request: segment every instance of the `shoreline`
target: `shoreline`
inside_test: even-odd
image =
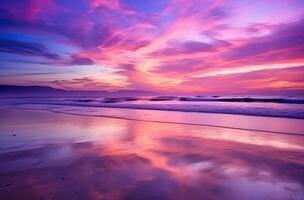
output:
[[[12,105],[48,105],[69,106],[82,107],[105,108],[111,108],[130,109],[145,110],[168,111],[184,112],[195,113],[204,113],[225,114],[238,115],[249,116],[270,117],[281,118],[300,119],[304,119],[304,111],[296,115],[289,113],[274,113],[270,112],[262,111],[264,113],[258,113],[249,109],[245,110],[237,110],[233,108],[227,110],[223,110],[214,106],[214,108],[200,106],[202,107],[190,107],[193,105],[182,105],[187,107],[181,107],[175,108],[176,104],[170,104],[166,105],[162,104],[127,104],[129,105],[123,104],[96,104],[74,103],[50,103],[40,102],[38,103],[15,103]]]
[[[41,104],[42,106],[35,107],[39,104],[33,104],[35,105],[15,107],[10,106],[5,108],[12,109],[35,110],[47,111],[49,112],[62,114],[92,117],[98,117],[118,119],[129,120],[167,124],[175,124],[199,126],[205,126],[223,128],[238,130],[243,130],[261,132],[279,134],[295,135],[304,136],[304,128],[302,128],[303,120],[301,119],[285,118],[241,115],[232,114],[214,113],[198,113],[173,111],[155,110],[130,109],[126,108],[122,109],[118,108],[104,107],[106,108],[98,107],[84,107],[64,105],[57,106]],[[272,128],[271,124],[286,124],[280,128]],[[158,120],[160,119],[166,119],[164,120]]]
[[[299,133],[285,132],[273,131],[254,129],[250,129],[234,127],[225,126],[215,125],[206,124],[198,123],[191,123],[175,122],[165,121],[151,120],[137,119],[124,117],[120,117],[104,115],[95,115],[75,114],[66,112],[54,111],[46,109],[37,109],[21,108],[17,108],[15,109],[27,110],[31,110],[47,111],[52,113],[70,115],[80,116],[93,117],[110,118],[114,119],[129,120],[143,122],[148,122],[166,124],[186,125],[195,126],[202,126],[218,128],[231,129],[236,130],[247,131],[260,132],[278,134],[292,135],[299,136],[304,136],[304,134]],[[208,113],[211,114],[224,114],[222,113]]]

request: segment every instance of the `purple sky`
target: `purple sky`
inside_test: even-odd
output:
[[[0,4],[0,84],[33,85],[43,85],[67,89],[101,89],[105,90],[128,89],[147,90],[165,93],[201,94],[273,94],[304,94],[304,0],[298,0],[227,0],[223,1],[215,0],[105,0],[2,0]]]

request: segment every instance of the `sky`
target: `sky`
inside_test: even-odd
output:
[[[65,89],[90,90],[119,90],[124,89],[152,91],[169,94],[304,94],[304,0],[76,0],[1,0],[0,7],[0,84],[23,85],[39,85]]]

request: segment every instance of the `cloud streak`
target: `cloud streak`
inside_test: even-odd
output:
[[[103,89],[142,89],[168,93],[223,93],[264,92],[273,90],[274,86],[283,93],[289,90],[303,90],[298,82],[280,74],[280,70],[290,69],[289,76],[296,77],[300,74],[304,76],[304,72],[301,67],[304,63],[303,51],[304,43],[304,2],[299,0],[246,2],[213,0],[202,1],[196,0],[189,1],[183,0],[140,1],[122,0],[107,1],[101,0],[80,0],[76,4],[70,1],[38,0],[30,0],[20,3],[5,0],[0,7],[0,64],[11,60],[10,65],[20,65],[20,60],[24,60],[24,66],[19,69],[18,74],[32,73],[28,71],[30,65],[40,67],[44,65],[53,66],[55,70],[62,67],[75,68],[74,74],[65,74],[66,80],[53,80],[48,83],[52,86],[66,87],[78,89],[105,87]],[[77,71],[78,66],[92,66],[100,68],[100,73]],[[265,70],[271,71],[271,73],[265,73],[263,77],[255,80],[246,74],[254,74]],[[240,80],[230,82],[231,86],[222,89],[221,85],[232,77],[236,77]],[[264,83],[258,88],[254,87],[257,81]],[[18,82],[27,82],[18,75]],[[273,77],[281,77],[280,83]],[[296,75],[292,69],[299,68]],[[244,83],[239,87],[238,81]],[[102,77],[114,77],[105,79]]]

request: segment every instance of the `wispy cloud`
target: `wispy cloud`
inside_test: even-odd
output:
[[[45,65],[57,68],[67,67],[76,69],[73,73],[66,74],[66,79],[54,79],[47,84],[73,88],[122,88],[143,89],[170,92],[209,93],[223,92],[234,93],[240,90],[248,92],[259,90],[263,92],[282,87],[282,91],[302,88],[299,82],[280,74],[280,70],[289,70],[289,76],[294,77],[304,74],[302,68],[304,61],[303,53],[304,41],[304,3],[300,0],[274,1],[253,1],[249,2],[212,0],[203,1],[197,0],[166,0],[156,1],[152,0],[142,1],[116,0],[110,1],[100,0],[60,1],[48,0],[44,1],[31,0],[22,2],[4,1],[0,6],[0,64],[4,67],[10,59],[10,65],[19,64],[23,60],[24,66],[19,69],[19,74],[32,74],[27,69],[33,65],[41,66]],[[94,72],[77,71],[78,66],[90,66],[99,67],[103,74],[99,76]],[[251,76],[265,70],[272,71],[255,80]],[[228,80],[232,82],[229,87],[221,87]],[[22,76],[18,76],[18,82],[27,82]],[[258,88],[253,86],[258,80],[261,84]],[[238,81],[231,81],[231,77],[237,77]],[[50,77],[47,72],[41,77]],[[282,78],[279,83],[275,76]],[[284,83],[289,86],[283,88]],[[295,73],[294,68],[299,68]],[[238,82],[242,82],[241,88]]]

